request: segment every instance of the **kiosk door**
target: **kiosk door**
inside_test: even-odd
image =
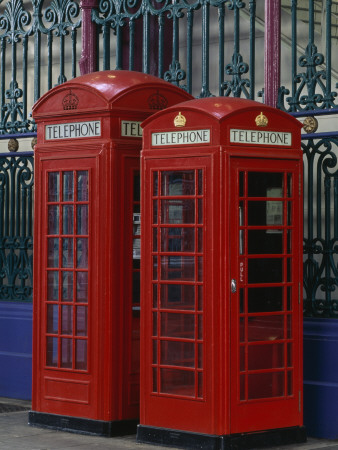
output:
[[[235,433],[295,426],[299,424],[299,419],[301,400],[301,386],[297,385],[301,368],[301,349],[298,343],[301,326],[299,239],[301,239],[301,230],[297,212],[300,207],[299,194],[300,185],[298,161],[250,159],[246,160],[234,158],[231,163],[231,196],[233,219],[230,224],[231,230],[231,314],[231,434]]]
[[[124,210],[123,226],[121,228],[125,234],[124,240],[126,245],[123,251],[124,269],[124,312],[125,334],[123,339],[126,344],[128,351],[123,354],[124,362],[126,366],[125,374],[127,374],[123,380],[125,401],[123,405],[124,410],[123,413],[124,417],[133,419],[139,416],[139,384],[140,372],[139,368],[140,362],[140,253],[141,224],[140,209],[140,163],[139,158],[128,156],[124,158],[124,180],[125,192],[121,204],[125,205]]]

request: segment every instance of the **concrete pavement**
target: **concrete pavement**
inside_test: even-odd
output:
[[[135,435],[120,437],[108,438],[76,434],[34,427],[28,425],[28,410],[24,411],[4,412],[0,414],[0,450],[108,450],[154,450],[163,449],[163,447],[141,444],[136,443]],[[308,438],[308,442],[303,444],[293,445],[278,447],[273,447],[274,450],[317,450],[325,449],[338,450],[338,440],[333,441]],[[29,402],[11,401],[12,404],[28,408],[30,407]]]

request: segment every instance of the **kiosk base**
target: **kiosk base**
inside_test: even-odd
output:
[[[276,445],[285,445],[306,442],[306,434],[305,427],[294,427],[239,434],[227,435],[210,435],[190,432],[138,425],[137,430],[137,442],[142,443],[154,444],[185,449],[189,449],[220,450],[248,449],[268,447]]]
[[[53,414],[31,411],[29,411],[28,424],[33,426],[82,434],[102,436],[108,437],[119,436],[130,434],[135,434],[138,422],[137,420],[105,421],[74,417]]]

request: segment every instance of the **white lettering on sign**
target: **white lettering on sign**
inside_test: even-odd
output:
[[[186,145],[206,143],[210,143],[210,129],[201,129],[199,130],[185,130],[169,132],[152,133],[152,146],[158,146],[181,145]]]
[[[135,137],[140,138],[142,137],[142,133],[141,122],[131,121],[123,121],[125,120],[121,121],[121,136],[124,137]]]
[[[288,132],[269,131],[257,130],[252,130],[230,129],[230,143],[238,143],[260,145],[290,146],[291,146],[292,142],[292,134]]]
[[[90,121],[86,122],[64,123],[59,124],[45,125],[45,140],[64,139],[69,139],[89,137],[94,137],[101,136],[101,121]]]

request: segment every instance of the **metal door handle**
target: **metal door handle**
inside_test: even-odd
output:
[[[232,293],[236,293],[237,291],[237,281],[234,279],[232,279],[231,282],[231,291]]]

